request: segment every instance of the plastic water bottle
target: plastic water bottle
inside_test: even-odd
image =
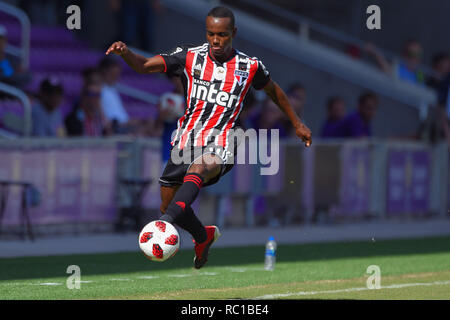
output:
[[[276,258],[276,251],[277,245],[273,237],[269,237],[267,244],[266,242],[265,261],[265,270],[274,270],[275,266]]]

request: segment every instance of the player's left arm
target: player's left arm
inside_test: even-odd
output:
[[[291,105],[286,94],[280,86],[274,81],[271,78],[268,83],[265,85],[264,90],[274,103],[284,112],[291,122],[295,129],[296,135],[302,139],[305,143],[305,146],[309,147],[312,142],[311,131],[301,120],[297,114],[296,114]]]

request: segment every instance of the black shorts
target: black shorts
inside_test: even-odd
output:
[[[183,180],[192,163],[198,158],[205,154],[214,154],[220,157],[222,168],[220,174],[203,184],[204,187],[217,183],[224,174],[231,170],[234,165],[236,156],[237,146],[234,148],[233,152],[226,150],[222,147],[218,147],[214,145],[208,145],[210,146],[196,147],[187,147],[183,149],[171,148],[171,156],[169,159],[159,180],[160,185],[169,187],[183,184]]]

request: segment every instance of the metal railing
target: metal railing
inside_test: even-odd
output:
[[[15,46],[10,44],[6,47],[6,51],[11,54],[20,57],[21,61],[21,66],[24,70],[28,69],[29,65],[30,49],[30,21],[26,13],[20,9],[14,6],[1,2],[0,3],[0,11],[13,16],[17,18],[21,25],[21,43],[20,47]]]
[[[122,84],[117,84],[116,87],[118,91],[122,94],[126,95],[138,100],[152,104],[157,105],[159,100],[158,96],[138,89],[136,89],[130,86]]]
[[[16,97],[21,103],[23,105],[24,111],[23,131],[23,135],[26,137],[31,135],[32,131],[32,114],[30,101],[25,93],[19,89],[1,82],[0,83],[0,92],[4,92],[11,95]]]

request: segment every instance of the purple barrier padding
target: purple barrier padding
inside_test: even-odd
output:
[[[83,221],[105,221],[112,222],[115,218],[117,213],[116,208],[116,164],[117,155],[116,149],[98,149],[96,150],[89,150],[82,158],[82,169],[81,200],[86,196],[87,208],[81,212]]]
[[[12,151],[0,150],[0,168],[0,178],[4,179],[25,181],[33,183],[41,192],[42,200],[41,204],[37,207],[29,209],[30,218],[33,224],[45,224],[94,221],[103,222],[113,222],[116,213],[115,198],[116,164],[116,149],[99,148],[101,149],[74,149],[52,150]],[[11,188],[9,193],[8,204],[3,222],[7,225],[15,225],[19,222],[20,206],[20,193]]]
[[[276,194],[282,191],[284,179],[290,178],[284,176],[285,172],[285,148],[280,146],[276,151],[278,153],[278,157],[273,154],[271,159],[272,163],[264,166],[268,168],[270,167],[274,170],[278,166],[278,172],[272,175],[263,175],[265,182],[265,191],[267,192]],[[278,161],[278,165],[274,164],[275,161]]]
[[[21,153],[16,151],[8,150],[0,150],[0,179],[5,180],[16,180],[20,179],[21,173],[21,168],[20,163],[21,157]],[[19,223],[20,215],[20,196],[21,188],[16,186],[8,188],[8,195],[7,204],[3,218],[2,222],[4,226],[11,224],[15,225]]]
[[[387,187],[387,214],[392,215],[406,213],[417,213],[429,211],[429,195],[430,187],[431,161],[429,152],[425,151],[410,151],[390,150],[388,158]]]
[[[251,169],[249,165],[243,164],[235,164],[235,165],[232,170],[227,174],[231,174],[233,177],[233,181],[234,191],[237,193],[249,193],[253,190],[251,190],[252,180],[252,173]]]
[[[237,151],[237,155],[235,159],[235,164],[233,168],[227,175],[231,175],[232,183],[233,190],[227,190],[231,192],[242,193],[252,193],[252,168],[249,164],[250,160],[249,157],[249,142],[246,138],[238,147]],[[245,159],[241,160],[242,156],[245,155]],[[241,157],[238,159],[237,157]],[[243,162],[245,163],[238,163]]]
[[[160,197],[160,185],[158,181],[162,173],[163,167],[161,149],[145,148],[142,154],[142,167],[141,165],[142,178],[151,179],[152,181],[149,187],[143,197],[142,203],[144,207],[155,209],[160,207],[161,202]]]
[[[369,148],[365,146],[357,146],[343,145],[341,151],[341,171],[340,194],[340,202],[338,211],[343,215],[356,217],[369,212],[370,208],[370,155]]]

